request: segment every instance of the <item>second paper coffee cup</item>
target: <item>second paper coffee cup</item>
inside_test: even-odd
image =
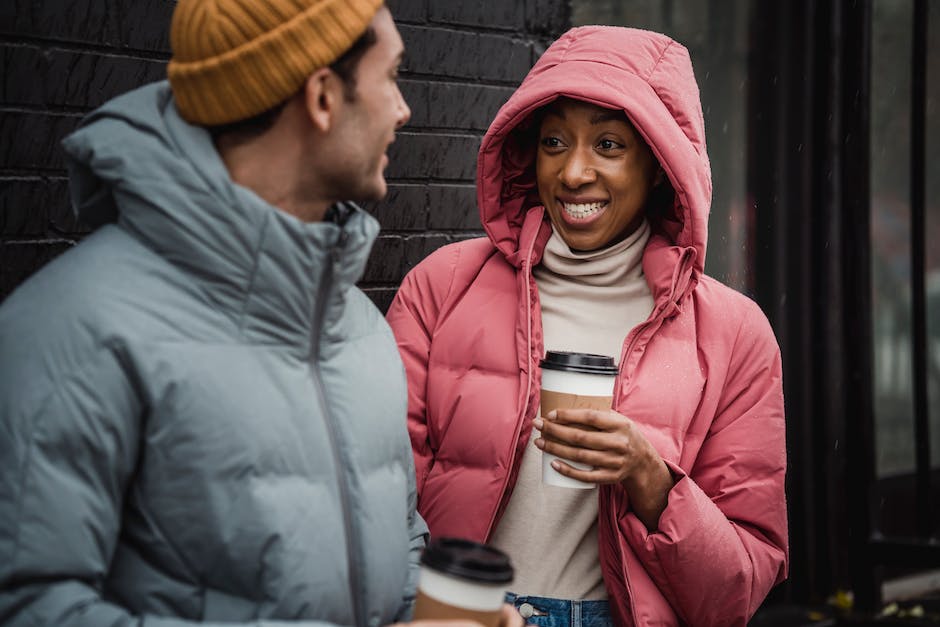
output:
[[[414,611],[414,620],[469,619],[480,623],[487,627],[498,627],[501,609],[508,589],[513,579],[513,570],[508,556],[495,548],[468,540],[455,538],[438,538],[431,541],[422,555],[420,577]]]
[[[541,363],[542,375],[540,402],[542,418],[554,409],[567,408],[611,409],[613,390],[618,370],[612,357],[587,353],[548,351],[545,358]],[[543,482],[548,485],[588,489],[596,485],[579,481],[560,474],[551,467],[551,462],[559,458],[543,451]],[[563,459],[561,460],[578,469],[591,470],[590,466]]]

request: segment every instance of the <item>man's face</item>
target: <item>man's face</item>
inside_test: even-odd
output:
[[[395,131],[407,122],[412,114],[398,87],[398,71],[404,50],[404,45],[388,9],[382,6],[371,22],[377,40],[363,55],[355,71],[355,90],[353,99],[344,101],[335,130],[337,134],[334,183],[338,197],[356,201],[381,200],[388,190],[383,172],[389,162],[386,151],[395,138]]]

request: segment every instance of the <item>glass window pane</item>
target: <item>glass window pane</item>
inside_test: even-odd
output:
[[[928,350],[928,369],[927,376],[931,442],[931,461],[934,468],[940,467],[940,171],[940,71],[940,2],[932,1],[928,3],[928,25],[926,127],[926,196],[925,200],[926,238],[926,283]]]
[[[590,0],[571,0],[573,25],[602,24],[636,27],[664,33],[674,38],[689,49],[702,98],[707,142],[713,177],[713,199],[709,223],[709,243],[705,271],[735,288],[744,291],[747,286],[748,275],[746,174],[747,124],[747,37],[751,3],[746,0]]]
[[[873,4],[871,90],[871,205],[875,428],[876,432],[876,469],[879,477],[915,471],[911,333],[910,211],[911,89],[913,0],[876,0]]]

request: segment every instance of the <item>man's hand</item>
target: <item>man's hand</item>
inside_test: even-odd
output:
[[[484,627],[481,623],[467,620],[419,620],[408,623],[397,623],[390,627]],[[503,604],[500,610],[499,623],[499,627],[524,627],[525,623],[523,618],[518,612],[515,607],[509,604]]]
[[[459,619],[446,620],[440,619],[432,620],[419,620],[403,623],[395,623],[389,627],[484,627],[482,624],[474,621]]]
[[[651,532],[658,527],[659,518],[666,506],[668,493],[674,484],[673,476],[660,455],[630,419],[612,410],[572,409],[560,409],[549,412],[545,419],[535,418],[533,426],[541,431],[541,437],[535,440],[535,445],[542,450],[565,459],[593,466],[593,470],[581,470],[559,461],[553,462],[553,466],[560,474],[585,482],[599,484],[621,484],[627,493],[634,513]]]
[[[503,604],[500,614],[500,627],[524,627],[525,623],[524,619],[514,606],[509,604]]]

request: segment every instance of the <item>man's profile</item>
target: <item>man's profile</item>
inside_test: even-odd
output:
[[[376,0],[179,0],[172,22],[170,80],[137,89],[102,106],[65,142],[74,208],[96,231],[18,288],[0,308],[0,622],[6,625],[182,625],[202,622],[379,625],[407,619],[426,528],[416,512],[410,448],[405,426],[406,386],[395,342],[379,311],[356,286],[379,226],[350,201],[380,199],[385,193],[386,149],[411,114],[395,82],[404,47],[388,10]]]

